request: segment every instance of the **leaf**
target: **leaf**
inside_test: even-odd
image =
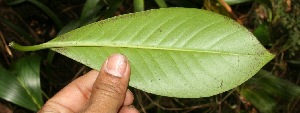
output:
[[[104,1],[100,0],[87,0],[85,3],[81,13],[80,20],[84,22],[80,22],[83,23],[85,22],[83,21],[87,21],[91,19],[89,18],[94,18],[100,10],[104,5]]]
[[[288,81],[273,75],[269,72],[264,70],[260,70],[257,74],[244,84],[241,90],[241,94],[257,108],[260,112],[265,113],[271,113],[279,110],[275,110],[281,107],[277,104],[278,97],[279,98],[289,101],[297,101],[297,99],[300,99],[300,87]]]
[[[272,96],[264,94],[265,93],[257,90],[247,89],[243,89],[242,91],[241,89],[241,94],[249,101],[262,113],[274,113],[275,111],[276,106],[277,102],[276,101]]]
[[[263,90],[265,95],[272,95],[290,101],[295,99],[300,98],[300,87],[295,84],[291,82],[278,77],[277,77],[271,73],[265,70],[260,70],[255,76],[248,81],[246,82],[247,87],[244,88],[250,88],[258,90]],[[257,86],[258,87],[253,87],[253,86]]]
[[[0,65],[0,97],[15,104],[23,107],[33,111],[37,111],[40,109],[43,104],[41,87],[40,86],[39,67],[40,61],[40,57],[36,56],[28,56],[30,57],[25,57],[17,61],[13,66],[11,70],[7,70]]]
[[[262,45],[266,45],[270,44],[270,34],[267,24],[264,23],[260,25],[253,31],[254,36],[255,35]]]
[[[182,8],[166,8],[119,16],[91,24],[67,33],[56,38],[46,43],[38,45],[24,47],[14,43],[9,44],[14,48],[25,51],[49,48],[86,65],[94,69],[99,70],[101,65],[110,54],[117,53],[121,53],[127,56],[131,65],[131,79],[129,85],[147,92],[170,97],[194,98],[211,96],[231,89],[243,83],[251,77],[263,66],[275,56],[267,51],[247,29],[232,20],[228,18],[205,10]]]

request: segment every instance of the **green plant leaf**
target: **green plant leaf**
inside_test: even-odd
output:
[[[260,25],[253,31],[254,36],[255,35],[262,45],[266,45],[270,44],[270,33],[268,27],[266,23],[264,23]]]
[[[81,13],[80,20],[82,21],[87,21],[91,19],[89,18],[94,18],[100,10],[104,5],[104,1],[100,0],[87,0],[85,3]],[[85,22],[81,22],[83,23]]]
[[[300,87],[293,83],[284,79],[277,77],[271,73],[265,70],[260,70],[255,76],[245,83],[248,86],[244,87],[244,89],[248,88],[258,90],[263,91],[265,95],[280,97],[281,98],[290,101],[295,99],[300,98]],[[252,87],[255,86],[257,87]]]
[[[166,8],[124,15],[115,17],[91,24],[67,33],[56,38],[46,43],[38,45],[25,47],[14,43],[9,44],[14,48],[27,51],[48,48],[60,53],[86,65],[94,69],[99,70],[102,63],[110,54],[116,53],[120,53],[124,54],[128,57],[131,64],[131,75],[130,86],[152,93],[165,96],[188,98],[205,97],[214,95],[231,89],[243,83],[251,77],[263,66],[275,56],[270,54],[247,29],[230,19],[226,17],[207,11],[198,9],[178,8]]]
[[[43,104],[41,87],[40,86],[39,67],[41,58],[37,56],[29,56],[21,59],[16,62],[11,69],[12,70],[7,70],[0,65],[0,97],[15,104],[23,107],[33,111],[38,111],[41,107]]]
[[[240,91],[242,95],[256,107],[260,112],[265,113],[272,113],[275,111],[279,111],[275,109],[280,107],[277,103],[278,98],[284,99],[288,101],[295,101],[300,99],[300,87],[295,84],[291,83],[291,82],[275,76],[271,73],[265,70],[260,70],[257,74],[244,84]]]
[[[276,106],[277,102],[276,102],[275,98],[272,97],[272,96],[264,94],[266,92],[263,92],[256,90],[246,88],[242,90],[241,89],[241,94],[249,101],[262,113],[274,113],[275,111]]]

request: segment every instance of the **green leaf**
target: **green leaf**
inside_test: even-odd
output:
[[[91,19],[89,18],[94,18],[100,10],[104,5],[103,1],[104,2],[105,1],[99,0],[87,0],[85,3],[81,13],[80,20],[82,21],[86,21]]]
[[[104,13],[103,17],[106,18],[108,18],[114,16],[116,11],[120,8],[124,0],[106,0],[108,7],[108,9],[104,12],[102,13]]]
[[[272,95],[290,101],[294,99],[300,98],[300,87],[291,82],[278,77],[269,72],[264,70],[260,70],[254,77],[247,82],[248,86],[249,87],[258,86],[260,86],[256,88],[259,90],[263,90],[265,92],[264,94]]]
[[[41,107],[43,104],[41,87],[40,86],[39,67],[40,61],[40,57],[36,56],[29,56],[21,59],[16,62],[13,66],[11,70],[7,70],[0,65],[0,97],[15,104],[23,107],[33,111],[38,111]]]
[[[254,30],[253,34],[255,35],[262,45],[266,45],[270,44],[270,33],[268,27],[265,23],[264,23],[260,25]]]
[[[25,51],[49,48],[86,65],[94,69],[99,70],[101,65],[110,54],[117,53],[122,53],[128,57],[132,68],[131,75],[130,86],[152,93],[165,96],[188,98],[205,97],[214,95],[231,89],[243,83],[251,77],[263,66],[275,56],[270,54],[247,29],[230,19],[226,17],[207,11],[198,9],[178,8],[166,8],[124,15],[115,17],[91,24],[67,33],[56,38],[46,43],[38,45],[24,47],[14,43],[9,44],[14,48]]]
[[[272,96],[264,94],[266,92],[263,92],[256,90],[245,88],[241,90],[241,94],[249,101],[262,113],[273,113],[275,112],[275,108],[277,103],[275,99]]]
[[[99,17],[99,15],[97,15],[104,6],[105,5],[104,1],[100,0],[87,0],[84,5],[81,13],[80,18],[70,22],[59,31],[58,35],[60,35],[75,29],[84,25],[86,25],[90,23],[95,22]]]
[[[295,101],[300,98],[300,87],[288,81],[273,75],[269,72],[264,70],[260,70],[256,75],[244,84],[241,90],[241,94],[257,108],[260,112],[265,113],[273,113],[274,111],[278,111],[277,108],[280,108],[277,101],[279,97],[280,98],[289,101]]]

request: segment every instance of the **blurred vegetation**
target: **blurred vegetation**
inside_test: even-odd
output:
[[[181,7],[205,9],[227,16],[235,20],[249,29],[267,49],[277,56],[252,78],[242,85],[229,91],[211,97],[192,99],[185,99],[164,97],[146,93],[135,89],[131,89],[135,95],[135,106],[142,112],[148,112],[167,113],[172,112],[197,113],[201,112],[208,113],[222,112],[251,113],[271,113],[275,112],[282,113],[300,113],[300,95],[300,53],[300,0],[85,0],[0,0],[0,48],[1,53],[0,58],[0,98],[0,113],[25,112],[30,112],[35,111],[41,106],[40,103],[44,102],[71,81],[82,75],[90,70],[89,68],[72,60],[48,50],[44,50],[33,52],[22,52],[16,51],[8,47],[8,42],[14,41],[24,45],[32,45],[42,43],[50,40],[59,35],[84,25],[114,16],[129,13],[152,9],[170,7]],[[30,84],[32,80],[39,81],[42,83]],[[26,74],[18,74],[22,72],[26,72]],[[20,88],[16,91],[14,88]],[[21,94],[20,91],[26,91]]]

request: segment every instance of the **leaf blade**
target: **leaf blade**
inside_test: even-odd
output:
[[[168,53],[163,53],[165,51],[140,50],[127,49],[121,48],[117,49],[113,48],[97,47],[89,47],[89,51],[79,53],[75,51],[83,51],[87,49],[83,47],[73,47],[69,48],[62,48],[62,51],[58,48],[52,49],[75,60],[88,65],[88,66],[98,70],[103,62],[110,54],[117,53],[121,53],[127,56],[129,60],[132,67],[131,70],[131,75],[130,86],[152,93],[161,95],[188,98],[205,97],[213,95],[231,89],[236,86],[242,83],[248,79],[258,71],[264,64],[256,65],[257,69],[249,69],[249,67],[253,67],[253,64],[257,64],[263,61],[258,61],[255,57],[250,59],[248,57],[240,58],[242,56],[236,56],[235,60],[229,60],[235,57],[230,57],[226,54],[222,56],[213,54],[203,56],[202,54],[191,55],[184,52],[179,53],[166,51]],[[211,68],[215,62],[219,62],[217,57],[223,57],[227,60],[224,61],[231,61],[230,63],[236,62],[241,61],[245,61],[248,63],[243,66],[239,64],[226,68],[221,69],[223,74],[219,74],[220,71],[215,71],[214,69],[218,68],[220,70],[221,67],[226,67],[223,65],[219,66],[215,66],[216,68]],[[242,73],[248,73],[245,77],[237,76],[226,76],[224,75],[237,74],[237,72]],[[194,75],[194,78],[190,78],[189,76],[181,76],[177,77],[176,75]],[[174,63],[170,58],[167,54],[172,54]],[[205,70],[209,70],[210,74],[201,71],[201,69]],[[207,75],[215,75],[211,78],[207,77]],[[213,62],[209,61],[212,60],[215,59],[217,61]],[[207,92],[211,89],[215,89],[213,91]],[[196,80],[200,80],[203,82],[200,83]],[[152,56],[149,58],[142,56]],[[223,79],[217,76],[223,76]],[[234,71],[233,68],[237,70],[238,71]],[[173,58],[175,57],[181,57],[179,58]],[[203,59],[200,62],[199,59]],[[156,75],[160,73],[160,76]],[[67,53],[63,51],[68,51]],[[197,57],[198,59],[194,59]],[[186,64],[182,66],[182,64]],[[169,66],[170,68],[166,67]],[[143,72],[139,71],[142,70]],[[182,84],[175,84],[180,83]]]
[[[132,65],[132,72],[130,85],[136,88],[153,93],[166,96],[188,98],[205,97],[217,94],[233,88],[247,80],[252,76],[265,64],[275,56],[270,54],[256,39],[249,31],[237,23],[230,19],[205,10],[180,8],[168,8],[166,9],[152,10],[133,14],[129,14],[112,18],[88,25],[60,36],[46,43],[30,48],[49,48],[93,68],[98,70],[100,65],[110,54],[118,52],[126,55],[129,59]]]

